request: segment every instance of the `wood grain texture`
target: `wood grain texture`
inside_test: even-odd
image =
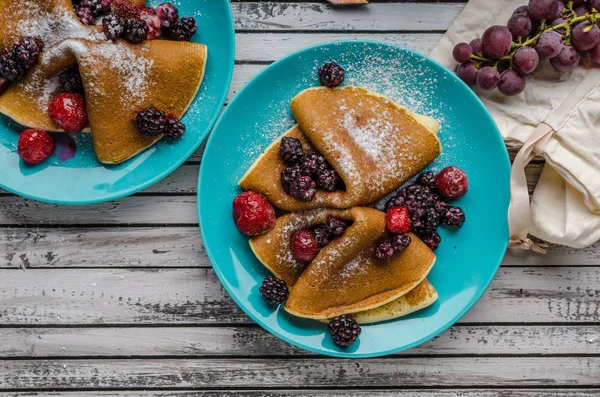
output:
[[[251,323],[227,295],[211,269],[57,269],[53,270],[4,270],[1,274],[3,278],[0,288],[0,325],[24,326],[29,325],[111,324],[175,324]],[[500,269],[490,288],[474,308],[460,321],[469,323],[536,322],[600,322],[600,267],[536,267],[514,268],[506,267]]]
[[[257,327],[161,327],[155,328],[139,327],[117,328],[7,328],[2,330],[0,341],[0,357],[76,358],[81,357],[151,357],[155,359],[162,357],[243,356],[313,356],[315,355],[286,343]],[[479,326],[459,326],[451,328],[433,340],[398,355],[404,356],[409,355],[474,355],[596,355],[600,354],[600,326],[513,326],[509,325]]]

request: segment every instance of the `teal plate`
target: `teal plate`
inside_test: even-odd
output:
[[[207,253],[219,279],[238,305],[255,321],[271,333],[292,344],[313,352],[340,357],[374,357],[393,353],[413,347],[436,336],[456,322],[475,304],[493,279],[506,250],[508,238],[507,213],[509,201],[509,159],[496,125],[476,95],[448,70],[425,57],[407,49],[376,42],[337,42],[315,46],[290,55],[268,67],[244,87],[231,102],[217,124],[208,142],[202,162],[199,183],[199,218]],[[358,342],[346,349],[337,348],[328,335],[324,324],[291,316],[280,307],[274,308],[262,300],[258,291],[260,283],[269,273],[253,255],[246,237],[237,231],[232,218],[232,200],[240,191],[237,182],[265,148],[294,123],[289,107],[290,100],[303,89],[318,85],[317,66],[335,60],[346,68],[346,84],[359,85],[383,94],[416,111],[436,118],[442,125],[439,135],[443,145],[443,152],[429,168],[439,171],[446,166],[457,165],[467,172],[470,182],[469,193],[455,203],[466,211],[467,220],[463,228],[455,232],[441,230],[442,243],[436,252],[437,261],[428,278],[440,294],[438,301],[429,307],[406,317],[363,327]]]
[[[109,201],[133,194],[158,182],[180,166],[201,144],[216,121],[226,99],[233,71],[235,52],[234,25],[228,0],[179,0],[178,5],[181,15],[196,16],[199,28],[192,40],[208,45],[208,58],[204,80],[196,97],[183,119],[187,128],[184,137],[172,144],[164,140],[122,164],[111,166],[102,165],[97,159],[92,148],[91,137],[85,133],[74,135],[77,145],[77,152],[73,158],[62,163],[56,154],[42,164],[31,166],[23,162],[17,154],[16,147],[19,134],[24,128],[6,117],[0,116],[0,187],[16,194],[41,201],[60,204],[88,204]],[[151,7],[160,4],[161,0],[151,0]]]

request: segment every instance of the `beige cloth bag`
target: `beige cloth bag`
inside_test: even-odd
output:
[[[534,243],[526,236],[530,234],[546,241],[578,248],[590,245],[600,239],[600,68],[584,58],[580,66],[570,73],[559,73],[550,66],[546,59],[531,76],[527,76],[527,87],[521,95],[506,98],[496,90],[487,92],[474,88],[495,120],[508,146],[523,146],[514,161],[511,178],[511,205],[509,210],[510,246],[544,252],[543,246]],[[452,57],[452,49],[458,42],[468,42],[481,35],[487,27],[494,25],[505,25],[516,8],[527,3],[526,0],[471,0],[432,52],[431,57],[452,70],[457,66]],[[543,156],[547,162],[530,202],[525,177],[524,168],[536,154]]]

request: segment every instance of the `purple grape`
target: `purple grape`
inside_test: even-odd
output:
[[[555,14],[555,19],[562,18],[563,16],[563,11],[566,7],[565,2],[564,2],[561,0],[558,1],[558,6],[556,16]]]
[[[470,63],[459,64],[456,71],[456,75],[468,85],[472,86],[476,84],[476,77],[479,71],[474,64],[469,62]]]
[[[586,2],[586,0],[573,0],[573,6],[578,6]]]
[[[524,15],[528,16],[528,6],[524,5],[519,7],[513,12],[512,16],[513,15]]]
[[[500,74],[501,73],[506,70],[510,68],[510,61],[508,60],[501,60],[497,63],[496,68]]]
[[[573,9],[577,16],[583,16],[587,13],[591,11],[590,10],[587,5],[588,4],[581,4]]]
[[[528,36],[532,29],[532,23],[529,17],[525,15],[514,15],[508,20],[507,27],[511,33],[514,42],[518,37],[524,37]]]
[[[567,22],[566,19],[562,18],[558,18],[553,21],[552,20],[551,26],[557,26]],[[557,32],[560,34],[565,34],[566,32],[566,28],[560,28],[555,30],[555,32]]]
[[[571,70],[577,66],[581,58],[578,52],[575,47],[571,46],[563,45],[560,53],[555,57],[550,60],[551,65],[557,70],[565,72]]]
[[[558,55],[562,49],[562,43],[563,41],[561,35],[555,31],[549,31],[541,34],[538,39],[535,48],[540,58],[552,58]]]
[[[595,9],[595,10],[600,12],[600,0],[588,0],[588,6],[591,8]]]
[[[494,59],[499,59],[507,55],[510,51],[512,44],[512,35],[507,27],[496,25],[487,29],[482,36],[482,52],[486,57]]]
[[[584,22],[576,25],[572,30],[571,36],[572,42],[576,49],[580,51],[585,51],[590,49],[594,47],[600,40],[600,28],[595,24],[592,25],[588,22]],[[592,29],[588,31],[587,29]]]
[[[490,66],[486,66],[480,69],[476,77],[476,82],[479,87],[484,90],[491,90],[497,87],[499,82],[500,76],[497,70]]]
[[[559,6],[557,0],[529,0],[528,11],[530,17],[535,20],[551,20],[555,18]]]
[[[470,57],[473,52],[471,46],[468,44],[463,42],[456,45],[453,50],[453,58],[459,63],[466,63],[470,61]]]
[[[599,65],[600,65],[600,43],[599,43],[589,51],[590,56],[593,62]]]
[[[526,83],[524,78],[512,69],[510,69],[503,72],[500,76],[500,80],[498,84],[498,88],[501,93],[507,96],[512,96],[520,94],[524,90]]]
[[[522,47],[516,51],[513,57],[513,67],[517,73],[524,75],[528,74],[534,71],[537,67],[539,63],[539,56],[537,52],[533,48],[529,47]]]
[[[475,38],[477,39],[473,39],[469,44],[471,47],[473,55],[474,54],[479,54],[481,53],[482,45],[482,40],[479,38]]]

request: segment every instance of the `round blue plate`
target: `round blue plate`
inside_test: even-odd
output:
[[[268,331],[292,344],[314,352],[341,357],[373,357],[408,349],[432,338],[452,325],[474,305],[491,282],[505,253],[508,239],[507,212],[509,201],[509,161],[505,147],[495,124],[481,102],[470,89],[446,69],[425,57],[407,49],[381,43],[367,42],[336,42],[308,48],[288,56],[268,67],[245,86],[228,106],[209,139],[202,162],[199,184],[199,218],[207,253],[221,282],[239,306],[254,320]],[[280,307],[274,308],[261,299],[258,289],[261,282],[269,273],[253,255],[246,237],[237,230],[232,219],[231,202],[240,191],[237,182],[265,148],[294,123],[289,107],[291,99],[303,89],[319,85],[316,67],[333,59],[346,68],[346,84],[359,85],[386,95],[414,110],[435,117],[442,125],[439,135],[443,145],[443,152],[429,168],[439,170],[450,165],[457,165],[467,172],[470,182],[469,193],[455,203],[466,211],[467,221],[460,231],[441,230],[442,243],[436,252],[437,261],[428,278],[440,294],[438,301],[426,309],[393,321],[363,326],[358,342],[346,349],[337,348],[328,335],[324,324],[291,316]]]
[[[227,95],[233,71],[235,51],[234,25],[228,0],[179,0],[178,4],[180,15],[196,17],[199,29],[192,40],[208,45],[208,59],[204,80],[194,101],[183,119],[187,129],[183,138],[172,144],[164,140],[126,162],[112,166],[101,165],[93,152],[90,134],[82,133],[74,136],[77,144],[77,152],[74,158],[61,162],[56,154],[44,163],[33,166],[25,164],[17,154],[16,147],[19,134],[24,128],[6,117],[0,116],[0,187],[19,195],[46,202],[62,204],[86,204],[109,201],[133,194],[154,184],[168,175],[184,162],[196,150],[207,135],[218,117]],[[151,0],[151,6],[156,6],[163,1]]]

